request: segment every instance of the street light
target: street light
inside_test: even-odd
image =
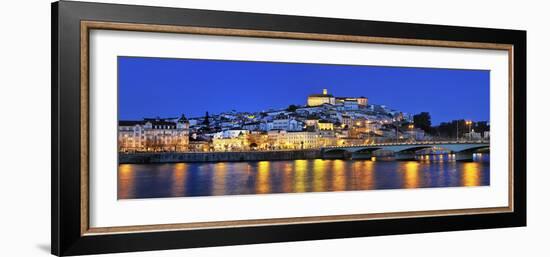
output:
[[[411,131],[413,136],[413,141],[415,141],[414,130],[414,124],[409,124],[408,127]]]
[[[468,125],[468,131],[469,139],[471,142],[471,126],[472,122],[473,121],[470,120],[466,121],[466,125]]]
[[[459,139],[459,128],[458,130],[459,126],[458,128],[459,124],[459,122],[457,119],[456,124],[456,140],[458,143]]]
[[[395,143],[398,143],[399,141],[399,128],[397,123],[395,122],[392,123],[392,124],[395,128]]]

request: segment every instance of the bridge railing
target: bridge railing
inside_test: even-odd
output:
[[[385,146],[408,145],[434,145],[457,144],[487,144],[491,143],[487,140],[470,140],[464,141],[464,140],[437,141],[430,140],[428,141],[422,141],[402,142],[398,142],[378,143],[366,144],[356,145],[352,144],[348,145],[330,146],[320,147],[323,148],[339,148],[360,147],[368,147]]]

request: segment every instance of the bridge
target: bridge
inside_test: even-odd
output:
[[[455,161],[473,161],[473,154],[477,152],[489,150],[490,144],[486,141],[423,141],[421,142],[395,143],[388,143],[361,145],[337,146],[321,147],[321,156],[326,159],[371,159],[374,151],[382,150],[383,151],[392,152],[395,160],[416,160],[416,152],[422,150],[435,148],[448,150],[455,155]]]

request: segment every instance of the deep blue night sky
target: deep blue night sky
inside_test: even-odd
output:
[[[425,111],[431,114],[433,124],[456,119],[470,119],[476,121],[489,121],[489,71],[362,66],[253,62],[127,57],[118,57],[119,98],[119,120],[141,119],[147,117],[175,117],[184,114],[188,117],[202,116],[207,111],[214,113],[233,110],[240,111],[259,111],[271,108],[284,108],[291,104],[305,105],[307,96],[313,93],[321,93],[323,88],[327,88],[330,94],[337,96],[368,96],[369,103],[385,105],[403,112],[414,114]]]

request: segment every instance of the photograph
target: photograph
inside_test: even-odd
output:
[[[130,56],[117,56],[118,104],[118,153],[117,196],[119,200],[149,198],[220,196],[400,189],[415,190],[433,188],[433,194],[446,187],[489,187],[491,174],[490,163],[490,70],[376,66],[321,63],[298,63],[236,60],[188,59]]]
[[[14,79],[9,90],[21,90],[23,97],[10,100],[30,99],[27,115],[9,111],[7,135],[14,145],[4,149],[13,154],[8,171],[21,177],[9,180],[9,193],[24,193],[25,197],[11,197],[16,206],[50,209],[50,215],[20,226],[8,216],[5,220],[16,225],[9,233],[36,235],[36,251],[61,256],[155,251],[172,256],[207,251],[215,257],[221,248],[231,256],[312,255],[311,248],[319,249],[315,255],[332,256],[346,252],[369,253],[380,256],[394,250],[397,254],[416,255],[410,250],[432,238],[430,252],[421,247],[417,255],[430,256],[450,251],[460,257],[479,249],[479,255],[520,253],[542,242],[516,238],[544,238],[545,210],[538,208],[527,230],[527,174],[537,174],[526,161],[544,161],[545,150],[527,146],[544,143],[546,125],[534,126],[540,132],[527,135],[528,105],[533,105],[530,121],[544,122],[546,109],[536,104],[547,99],[536,92],[527,102],[527,45],[533,50],[547,45],[536,31],[545,31],[535,15],[510,20],[514,13],[526,15],[519,5],[502,5],[496,13],[493,5],[479,6],[474,13],[468,4],[451,9],[432,4],[387,8],[339,3],[331,5],[291,2],[270,10],[234,3],[224,6],[183,3],[107,3],[62,1],[52,3],[50,15],[26,21],[32,30],[16,25],[18,43],[34,57],[44,55],[46,69],[25,68],[26,75],[6,73]],[[51,172],[41,177],[20,171],[24,164],[50,164]],[[34,104],[49,101],[52,114],[40,114]],[[49,80],[38,74],[50,75],[52,85],[42,92],[30,89]],[[35,65],[15,54],[11,67]],[[14,245],[12,251],[31,256],[28,244]],[[40,130],[49,133],[49,143],[35,136]],[[51,42],[41,44],[36,34],[50,36]],[[49,195],[21,188],[48,189]],[[29,151],[29,145],[48,148],[43,151]],[[535,61],[530,69],[545,66]],[[28,123],[32,119],[34,126],[11,126]],[[10,103],[6,110],[20,110]],[[538,177],[533,184],[549,181]],[[548,194],[529,194],[542,199]],[[49,21],[50,28],[37,29]],[[41,127],[51,122],[50,130]]]

